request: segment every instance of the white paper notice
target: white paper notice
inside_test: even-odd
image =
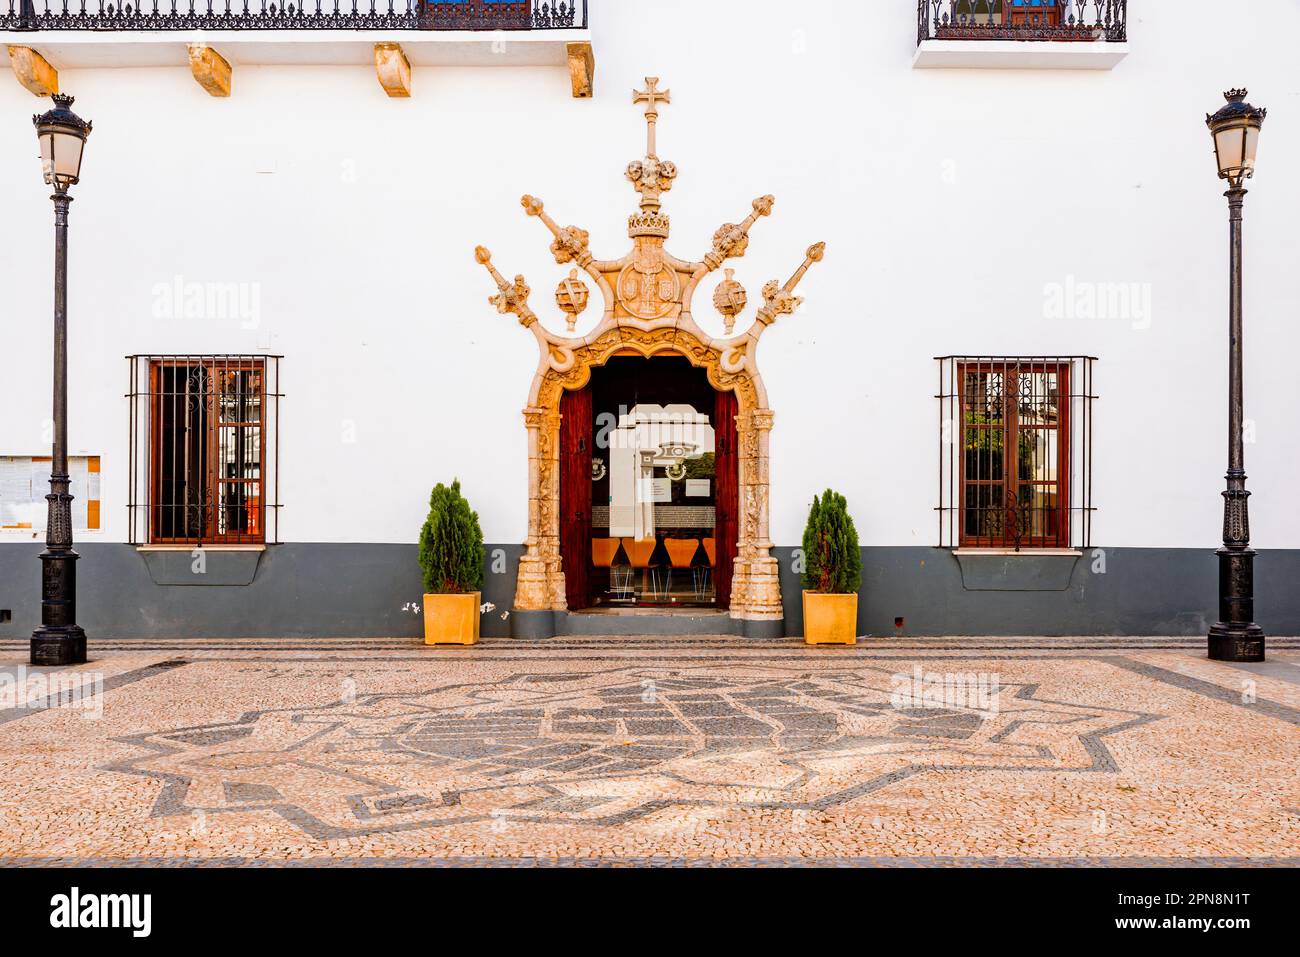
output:
[[[48,507],[45,497],[49,491],[51,462],[49,458],[34,458],[30,456],[0,456],[0,527],[30,527],[35,531],[43,530],[46,523]],[[68,461],[70,480],[70,492],[74,497],[72,509],[74,530],[84,530],[89,522],[88,507],[90,500],[100,500],[100,474],[89,472],[89,458],[85,456],[70,456]]]
[[[711,481],[708,479],[687,479],[685,482],[685,495],[688,497],[708,497],[710,494]]]
[[[641,484],[641,501],[658,504],[663,503],[668,503],[672,502],[671,480],[667,478],[644,479]]]
[[[5,456],[0,458],[0,526],[15,526],[26,521],[32,499],[31,466],[30,458]]]
[[[87,492],[88,460],[84,457],[70,457],[69,462],[70,486],[69,491],[73,495],[72,510],[73,527],[77,529],[85,529],[88,524]]]

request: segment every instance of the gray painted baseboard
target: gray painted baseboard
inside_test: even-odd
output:
[[[1091,548],[1075,559],[1066,589],[987,590],[987,580],[977,589],[966,589],[958,557],[946,549],[919,547],[864,547],[863,576],[859,609],[859,635],[959,636],[1080,635],[1186,636],[1205,635],[1217,611],[1217,561],[1214,549],[1130,548]],[[1268,635],[1300,634],[1300,550],[1261,550],[1255,562],[1257,618]],[[782,569],[782,587],[788,634],[802,633],[802,614],[798,599],[798,577],[790,570],[792,548],[774,548]],[[962,562],[985,559],[992,574],[1002,562],[1059,564],[1061,557],[1023,554],[1015,556],[962,556]],[[1059,567],[1027,572],[1018,578],[1055,582]]]
[[[864,547],[863,582],[859,606],[860,635],[1201,635],[1210,627],[1216,606],[1217,570],[1214,549],[1091,549],[1076,559],[1062,590],[1059,567],[1035,569],[1034,564],[1056,556],[974,556],[995,563],[975,572],[983,584],[978,591],[963,586],[963,568],[951,552],[929,547]],[[267,547],[249,584],[209,588],[156,584],[143,556],[131,545],[93,542],[78,544],[79,618],[91,637],[418,637],[422,632],[420,578],[415,545],[294,543]],[[0,638],[28,638],[39,621],[41,543],[0,543],[0,609],[11,610],[13,620],[0,624]],[[1256,561],[1257,614],[1268,635],[1300,635],[1300,550],[1261,551]],[[489,545],[483,600],[492,606],[482,620],[483,635],[507,637],[520,545]],[[774,551],[781,565],[786,635],[802,633],[799,581],[792,569],[792,547],[779,547]],[[999,583],[1049,581],[1053,590],[986,590]],[[597,621],[582,620],[581,629],[597,628]],[[971,557],[963,556],[969,581]],[[655,631],[672,626],[654,621]]]

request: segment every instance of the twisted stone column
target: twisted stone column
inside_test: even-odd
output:
[[[518,569],[515,603],[516,612],[550,611],[565,608],[564,586],[559,547],[559,519],[557,507],[559,413],[542,408],[529,408],[523,412],[528,435],[529,479],[528,510],[528,533]]]
[[[783,615],[778,562],[771,554],[769,518],[769,459],[770,433],[774,418],[772,410],[763,408],[743,414],[740,441],[741,534],[733,590],[732,614],[746,621],[746,633],[759,637],[779,637]]]

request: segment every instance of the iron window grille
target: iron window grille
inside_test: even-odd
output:
[[[239,545],[277,543],[279,509],[279,445],[280,355],[130,355],[128,528],[130,543],[138,545]]]
[[[939,365],[939,547],[957,548],[1030,549],[1077,549],[1090,547],[1094,508],[1092,491],[1094,356],[945,356],[936,358]]]

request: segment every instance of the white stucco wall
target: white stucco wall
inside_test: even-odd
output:
[[[234,97],[213,100],[181,68],[63,69],[60,83],[95,126],[72,211],[70,451],[103,454],[106,541],[126,539],[127,353],[272,351],[284,355],[281,460],[284,541],[414,542],[432,483],[459,475],[492,542],[521,541],[527,513],[523,407],[537,358],[534,338],[485,302],[493,287],[471,253],[484,242],[505,274],[526,274],[538,312],[562,329],[550,292],[567,270],[549,257],[550,235],[518,206],[521,193],[536,193],[559,222],[586,227],[598,256],[621,256],[636,196],[622,170],[644,151],[644,123],[628,94],[652,73],[674,94],[659,123],[660,154],[681,169],[667,202],[676,256],[698,259],[717,225],[745,216],[753,196],[776,194],[774,215],[756,224],[747,257],[732,263],[754,302],[765,279],[788,276],[811,241],[826,240],[827,254],[801,285],[805,307],[766,333],[759,357],[773,408],[772,523],[777,543],[796,544],[811,495],[830,484],[847,494],[866,545],[930,545],[936,542],[937,354],[1096,354],[1094,542],[1108,546],[1214,546],[1218,536],[1226,424],[1226,213],[1203,120],[1229,86],[1249,85],[1251,102],[1271,108],[1247,208],[1247,411],[1256,440],[1246,448],[1257,547],[1300,547],[1300,435],[1295,384],[1300,134],[1300,76],[1290,47],[1300,16],[1291,0],[1254,0],[1226,26],[1221,2],[1131,0],[1129,56],[1112,71],[914,70],[915,6],[910,0],[848,0],[593,2],[596,99],[572,100],[562,67],[416,68],[411,100],[387,99],[366,66],[236,67]],[[29,118],[44,103],[0,75],[0,353],[0,454],[47,447],[52,219]],[[1044,284],[1075,282],[1140,282],[1152,295],[1149,319],[1047,319]],[[250,284],[259,298],[258,321],[156,317],[155,287],[183,281]],[[709,302],[720,271],[699,292],[697,321],[722,331]]]

